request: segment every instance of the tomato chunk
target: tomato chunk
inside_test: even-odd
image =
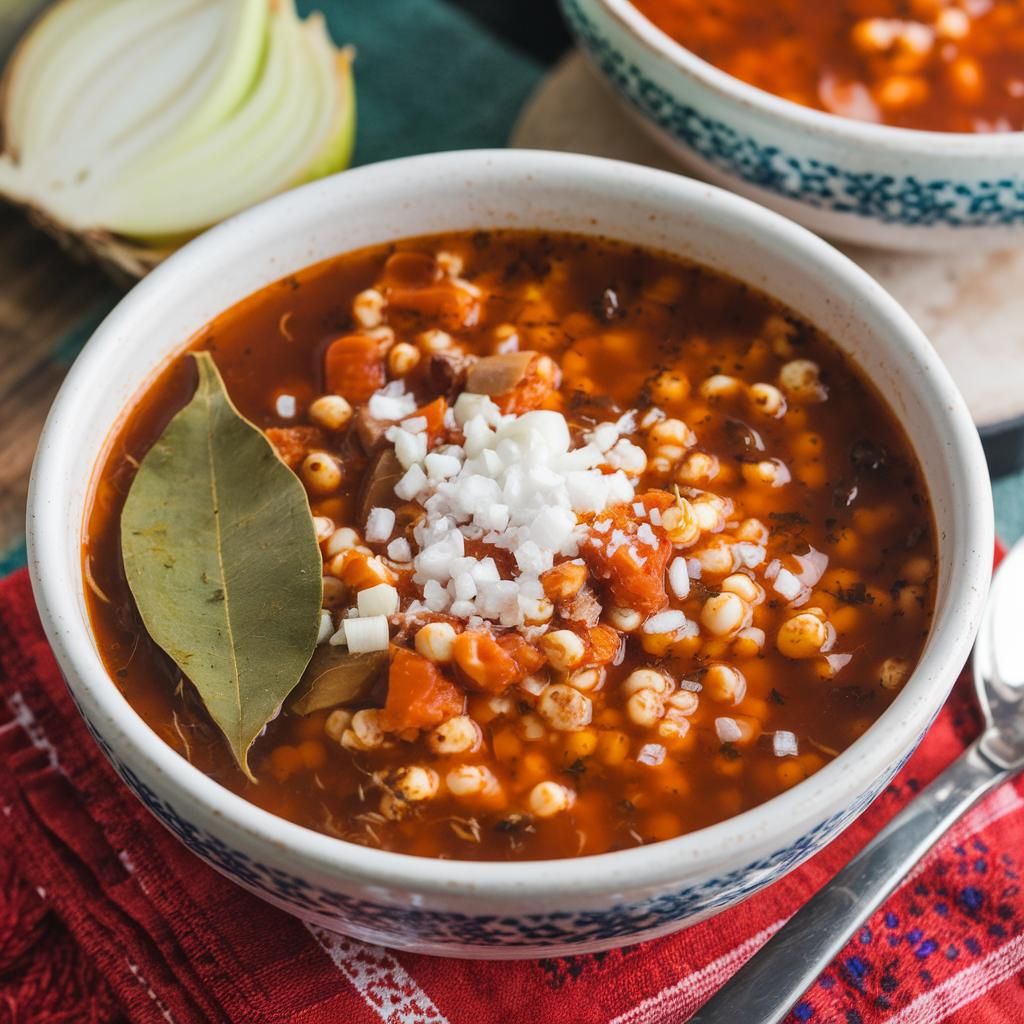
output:
[[[489,633],[470,630],[459,634],[456,638],[453,650],[454,661],[467,683],[475,689],[488,692],[499,693],[528,674],[510,652]]]
[[[366,402],[374,392],[384,386],[386,379],[385,364],[375,340],[361,335],[345,335],[331,342],[325,354],[325,379],[328,392],[342,396],[354,404]]]
[[[431,728],[461,713],[464,706],[464,697],[455,685],[445,677],[437,666],[419,654],[403,649],[396,653],[390,664],[387,699],[381,717],[381,725],[385,730],[399,732],[408,729],[426,729]]]
[[[327,442],[324,433],[319,428],[311,426],[297,426],[293,427],[269,427],[265,432],[268,439],[274,447],[281,459],[292,469],[296,469],[310,452],[323,449]]]
[[[581,554],[594,576],[607,582],[607,588],[614,603],[649,615],[666,606],[665,573],[673,546],[661,529],[651,526],[646,519],[638,521],[631,506],[621,505],[596,518],[601,521],[611,519],[612,526],[603,533],[592,530],[582,546]],[[654,507],[665,508],[672,499],[666,492],[651,491],[637,497],[649,509]],[[641,539],[638,532],[645,523],[650,532],[645,531],[646,539]]]
[[[411,418],[422,417],[427,420],[426,432],[430,441],[434,441],[444,430],[444,419],[448,406],[445,397],[440,397],[417,410]]]
[[[527,367],[523,377],[507,392],[494,396],[493,400],[503,414],[512,414],[520,415],[541,407],[547,398],[557,387],[559,380],[559,373],[556,365],[550,357],[542,354],[536,354]]]
[[[544,654],[539,650],[531,646],[520,633],[509,633],[498,638],[497,642],[502,649],[511,656],[518,666],[523,677],[539,670],[544,666],[546,660]]]

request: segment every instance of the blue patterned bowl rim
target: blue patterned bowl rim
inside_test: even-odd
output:
[[[695,78],[714,91],[755,111],[816,135],[830,135],[898,157],[909,155],[945,157],[957,156],[1009,159],[1024,156],[1024,132],[965,133],[928,131],[867,123],[801,105],[768,92],[741,80],[721,70],[678,43],[654,24],[629,0],[592,0],[649,50]],[[986,170],[979,168],[979,176],[985,176]]]

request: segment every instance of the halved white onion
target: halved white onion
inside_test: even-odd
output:
[[[62,0],[37,22],[16,50],[6,73],[0,111],[4,145],[0,160],[0,193],[27,207],[34,218],[63,239],[76,242],[133,274],[143,273],[177,244],[226,217],[291,186],[345,168],[354,142],[355,103],[350,50],[336,48],[319,13],[301,21],[289,0]]]

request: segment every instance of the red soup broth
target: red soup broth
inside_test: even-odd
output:
[[[110,675],[156,736],[228,789],[284,818],[353,843],[425,856],[490,860],[568,857],[623,849],[682,835],[756,806],[812,775],[862,735],[897,696],[922,650],[932,615],[937,547],[927,492],[905,434],[877,392],[828,338],[771,299],[726,276],[655,252],[596,238],[529,232],[479,232],[421,238],[336,257],[265,288],[213,320],[138,396],[109,441],[87,511],[83,551],[93,632]],[[394,585],[399,600],[380,677],[355,704],[298,715],[286,707],[255,742],[249,760],[256,782],[244,776],[187,678],[147,635],[127,584],[120,552],[119,517],[139,462],[192,393],[197,376],[188,350],[210,351],[239,410],[267,434],[306,485],[323,542],[324,594],[333,633],[369,585]],[[366,428],[397,396],[412,434],[467,474],[471,412],[515,432],[540,410],[565,423],[573,450],[593,446],[574,487],[606,495],[603,510],[572,510],[572,540],[524,545],[542,514],[482,507],[460,527],[458,576],[428,584],[418,570],[434,483],[414,498],[384,495],[386,537],[369,540],[361,493],[372,457],[393,442]],[[512,361],[515,381],[486,401],[459,397]],[[567,487],[556,471],[544,486]],[[533,481],[529,459],[515,471]]]

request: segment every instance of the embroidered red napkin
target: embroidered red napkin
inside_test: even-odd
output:
[[[708,922],[662,940],[604,954],[511,963],[444,960],[389,951],[312,929],[252,897],[199,862],[156,822],[116,777],[92,741],[73,707],[41,631],[24,572],[0,583],[0,1024],[62,1024],[117,1021],[204,1024],[214,1021],[373,1024],[502,1024],[519,1021],[583,1024],[657,1024],[684,1020],[907,800],[958,754],[978,728],[967,691],[962,683],[911,761],[868,811],[824,852],[777,884]],[[948,836],[836,960],[797,1006],[789,1020],[819,1024],[937,1024],[942,1021],[1000,1024],[1024,1023],[1024,785],[1018,782],[996,790]]]

